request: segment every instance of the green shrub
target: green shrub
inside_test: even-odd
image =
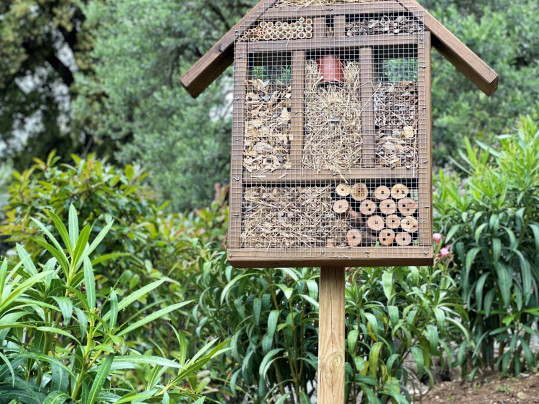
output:
[[[158,319],[169,319],[171,315],[190,302],[180,302],[154,311],[145,316],[140,311],[125,321],[120,320],[122,313],[138,301],[142,301],[168,279],[163,277],[122,298],[116,289],[104,290],[97,284],[93,268],[99,258],[92,261],[93,252],[97,251],[113,225],[112,220],[102,227],[97,236],[91,241],[92,226],[87,225],[79,232],[79,224],[75,209],[71,206],[67,228],[55,214],[49,213],[60,237],[56,238],[40,221],[34,221],[39,230],[33,241],[47,252],[40,261],[34,262],[28,252],[19,243],[16,248],[20,261],[10,270],[6,260],[0,265],[0,403],[5,404],[15,401],[30,404],[73,402],[83,404],[122,402],[167,402],[178,403],[199,398],[208,382],[197,377],[198,371],[215,356],[220,354],[223,344],[213,347],[215,340],[200,348],[195,358],[187,359],[186,338],[169,324],[167,328],[177,338],[179,349],[174,359],[139,353],[140,342],[133,338],[140,328]],[[143,380],[136,376],[138,372],[148,374]]]
[[[204,340],[208,337],[231,337],[230,352],[222,356],[212,369],[215,389],[220,391],[213,398],[220,400],[230,395],[231,402],[265,403],[275,400],[280,403],[307,403],[315,393],[317,364],[318,326],[318,269],[302,268],[259,269],[239,270],[227,265],[224,252],[214,260],[207,261],[193,283],[199,301],[192,311],[190,328],[194,330],[191,338]],[[406,384],[409,371],[403,361],[415,361],[418,371],[416,377],[431,377],[430,370],[434,358],[450,357],[449,339],[456,333],[459,341],[466,332],[459,320],[466,315],[459,304],[460,298],[449,275],[446,261],[440,261],[435,268],[365,268],[351,271],[346,288],[347,346],[346,361],[347,395],[352,401],[361,396],[364,403],[407,402]],[[223,379],[220,385],[216,382],[218,374]]]
[[[496,149],[479,143],[482,150],[475,149],[466,141],[466,154],[461,153],[466,165],[461,168],[470,176],[462,183],[457,176],[447,177],[440,173],[435,203],[439,223],[452,247],[460,271],[459,282],[470,320],[470,327],[473,333],[474,347],[463,344],[459,353],[460,363],[470,358],[475,368],[489,366],[514,374],[536,366],[538,360],[529,347],[531,335],[537,335],[533,328],[539,314],[538,286],[539,269],[539,133],[531,118],[523,118],[516,134],[499,136],[500,144]]]

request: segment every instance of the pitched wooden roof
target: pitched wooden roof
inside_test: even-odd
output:
[[[463,74],[482,91],[489,97],[498,89],[498,74],[493,70],[470,49],[422,7],[416,0],[394,0],[406,10],[412,13],[422,12],[426,28],[432,33],[432,45]],[[249,27],[259,19],[278,0],[262,0],[229,31],[204,55],[181,77],[181,82],[190,95],[196,98],[234,62],[234,40],[236,35]],[[368,3],[357,3],[358,7],[365,7]]]

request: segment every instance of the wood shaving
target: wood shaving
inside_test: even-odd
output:
[[[321,85],[322,77],[315,61],[309,61],[306,66],[305,113],[305,130],[302,160],[304,167],[313,169],[317,171],[326,170],[341,174],[352,168],[360,166],[363,140],[361,130],[361,119],[362,107],[360,92],[360,65],[356,62],[347,62],[344,66],[344,83]]]
[[[417,20],[410,16],[401,15],[395,16],[397,15],[388,16],[387,15],[376,19],[365,17],[358,20],[352,21],[346,25],[346,36],[367,35],[394,34],[421,32],[424,31],[424,25]]]
[[[397,167],[416,168],[418,162],[417,133],[419,128],[418,91],[416,83],[412,82],[399,82],[395,83],[381,83],[375,87],[374,100],[374,110],[376,138],[376,163],[385,167]]]
[[[280,169],[290,169],[291,118],[290,114],[292,90],[291,85],[280,82],[276,83],[255,79],[246,81],[245,120],[245,131],[243,155],[243,167],[249,172],[270,172]]]

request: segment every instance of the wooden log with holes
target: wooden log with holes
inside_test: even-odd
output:
[[[387,199],[391,196],[391,192],[389,188],[386,186],[380,186],[378,187],[377,187],[374,194],[375,198],[376,199],[380,201]]]
[[[351,196],[354,200],[359,202],[365,200],[368,196],[369,193],[366,184],[362,183],[357,183],[352,186],[351,191]]]
[[[387,198],[389,199],[384,200],[379,203],[379,208],[381,212],[385,215],[390,215],[395,214],[397,209],[397,205],[395,201],[392,199]]]
[[[409,246],[412,242],[412,237],[409,233],[405,232],[401,232],[396,235],[395,240],[398,246]]]
[[[394,185],[391,190],[391,194],[392,198],[399,200],[408,196],[409,192],[409,190],[407,186],[399,183],[399,184]]]
[[[384,219],[380,216],[379,215],[375,215],[368,218],[367,222],[367,226],[373,231],[378,232],[385,228],[385,223]]]
[[[418,220],[412,217],[406,217],[401,220],[401,225],[402,229],[409,233],[413,233],[417,232],[418,228]]]
[[[348,201],[344,199],[342,199],[334,202],[333,208],[334,212],[340,215],[346,215],[350,208],[350,205]]]
[[[399,228],[401,225],[401,219],[398,215],[394,214],[393,215],[389,215],[386,219],[386,224],[388,228],[395,229]]]
[[[360,207],[360,211],[363,215],[367,216],[371,216],[372,215],[376,212],[377,208],[377,207],[376,203],[371,200],[367,199],[366,199],[361,203]]]
[[[379,238],[380,244],[384,246],[390,246],[395,240],[395,234],[394,230],[387,228],[380,231]]]
[[[360,231],[357,229],[352,229],[347,232],[347,244],[352,247],[355,247],[361,244],[362,239],[362,235]]]
[[[342,197],[346,197],[350,195],[351,191],[351,189],[350,185],[343,183],[339,184],[338,184],[335,190],[336,194]]]
[[[398,202],[398,208],[400,213],[404,216],[411,216],[415,214],[418,208],[418,204],[414,199],[408,198],[403,198],[405,199],[400,199]]]

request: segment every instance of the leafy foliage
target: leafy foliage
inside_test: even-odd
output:
[[[495,149],[479,142],[482,150],[474,149],[468,141],[462,159],[467,163],[461,168],[471,176],[462,184],[457,177],[446,177],[441,172],[435,204],[440,224],[453,244],[460,270],[460,283],[463,299],[468,309],[475,345],[469,355],[475,367],[496,366],[505,372],[516,374],[536,366],[537,359],[530,350],[530,338],[538,333],[532,329],[538,318],[539,240],[539,133],[536,126],[530,118],[522,118],[516,134],[499,137],[500,145]],[[459,358],[462,364],[466,358],[466,344],[462,344]]]
[[[203,346],[192,359],[188,359],[185,337],[169,325],[177,338],[180,349],[174,359],[141,354],[137,349],[140,343],[130,338],[140,328],[160,318],[166,318],[190,302],[180,302],[155,311],[143,317],[141,312],[125,321],[120,320],[122,312],[167,281],[165,277],[146,285],[121,299],[115,289],[105,292],[96,281],[92,256],[114,224],[110,220],[94,239],[90,240],[91,226],[87,225],[79,232],[79,224],[75,209],[70,207],[67,227],[53,212],[49,213],[60,237],[56,238],[41,221],[34,221],[41,231],[34,240],[51,255],[37,264],[21,245],[17,245],[19,263],[10,270],[5,260],[0,268],[0,403],[8,403],[15,400],[31,403],[71,402],[84,404],[141,401],[178,403],[187,398],[196,399],[203,390],[206,383],[199,385],[197,375],[200,369],[222,350],[223,344],[215,346],[215,340]],[[147,369],[151,375],[143,384],[139,384],[134,372]]]
[[[204,338],[205,334],[218,337],[231,336],[230,352],[222,357],[212,370],[230,383],[230,391],[226,385],[215,386],[223,396],[230,396],[256,403],[265,403],[274,400],[280,403],[308,403],[314,394],[317,366],[318,324],[318,270],[306,268],[297,269],[285,268],[272,270],[262,269],[237,270],[227,264],[223,255],[203,265],[194,282],[198,302],[192,312],[191,325],[196,328],[193,338]],[[436,268],[369,268],[351,271],[346,288],[347,342],[346,370],[348,399],[368,403],[386,403],[393,399],[405,404],[407,392],[404,386],[411,372],[415,377],[430,376],[430,369],[436,356],[443,362],[443,352],[450,356],[449,335],[459,340],[467,333],[459,321],[466,316],[445,262],[440,262]],[[405,361],[415,362],[416,371],[410,370]]]

